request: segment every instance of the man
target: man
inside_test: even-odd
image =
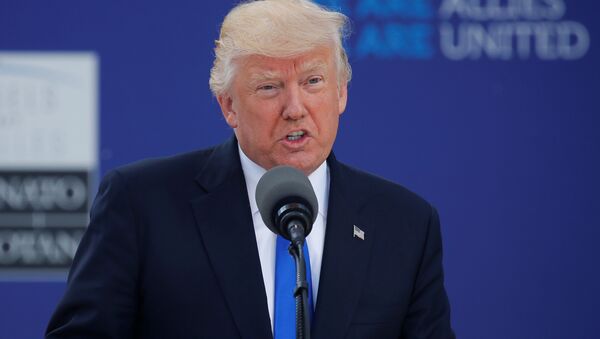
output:
[[[350,69],[341,41],[347,19],[340,13],[328,11],[306,0],[267,0],[244,3],[234,8],[225,18],[215,50],[216,57],[209,84],[235,137],[214,148],[163,159],[140,162],[110,172],[103,180],[91,214],[91,221],[71,269],[66,294],[50,322],[46,338],[256,338],[285,337],[278,324],[280,308],[275,284],[279,257],[275,255],[277,238],[261,221],[254,197],[257,181],[266,170],[278,165],[290,165],[308,174],[319,201],[319,213],[311,234],[307,238],[314,308],[312,338],[453,338],[449,316],[449,306],[443,283],[441,241],[437,211],[426,202],[400,186],[341,164],[331,153],[341,113],[345,110]]]

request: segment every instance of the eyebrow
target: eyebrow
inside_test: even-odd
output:
[[[315,59],[302,63],[299,67],[300,73],[302,73],[314,71],[323,71],[327,69],[327,63],[324,61],[320,59]]]
[[[303,63],[299,65],[299,73],[304,73],[317,71],[324,72],[327,68],[327,63],[322,60],[318,59],[314,59]],[[257,73],[252,74],[250,78],[250,82],[254,84],[263,81],[277,79],[281,77],[281,73],[277,71],[268,70],[264,70]]]
[[[262,81],[276,79],[280,77],[280,72],[273,71],[269,70],[265,70],[258,73],[253,73],[250,78],[250,82],[253,83],[257,83]]]

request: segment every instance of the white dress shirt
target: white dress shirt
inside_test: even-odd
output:
[[[261,266],[271,324],[273,329],[274,310],[276,235],[267,228],[260,215],[255,198],[256,187],[259,180],[266,171],[247,157],[238,145],[241,163],[245,178],[251,210]],[[313,305],[316,305],[325,234],[329,189],[329,169],[325,161],[314,172],[309,175],[309,179],[315,192],[318,201],[319,211],[311,232],[306,239],[309,252],[312,285]]]

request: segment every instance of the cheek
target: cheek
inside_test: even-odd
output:
[[[338,109],[339,103],[336,96],[332,96],[330,97],[323,97],[313,103],[312,107],[314,107],[317,113],[315,118],[315,122],[319,125],[319,129],[323,130],[327,130],[336,129],[337,127],[339,116],[339,111]]]
[[[279,116],[269,109],[268,104],[261,110],[246,111],[244,115],[239,116],[239,129],[243,129],[246,137],[258,144],[268,143],[272,138],[276,130]]]
[[[283,106],[278,102],[274,100],[267,100],[262,102],[258,105],[254,107],[254,117],[255,121],[259,121],[262,128],[272,127],[279,123],[282,118],[282,114]]]

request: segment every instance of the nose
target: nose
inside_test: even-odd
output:
[[[306,109],[303,102],[302,94],[300,86],[296,84],[292,84],[294,85],[286,86],[285,101],[282,113],[282,117],[287,120],[299,120],[303,118],[307,113]]]

